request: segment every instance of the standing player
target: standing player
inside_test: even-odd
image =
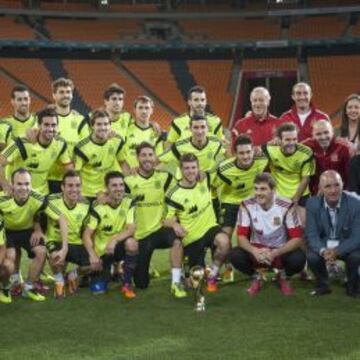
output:
[[[237,120],[232,130],[232,147],[234,148],[237,137],[241,134],[247,133],[252,139],[254,146],[258,147],[272,140],[276,129],[281,123],[276,117],[269,113],[269,107],[271,98],[268,90],[263,87],[257,87],[252,90],[250,95],[251,111],[248,115],[241,119]]]
[[[109,138],[110,126],[110,121],[107,113],[101,110],[97,110],[93,112],[90,119],[92,130],[91,135],[82,140],[76,145],[74,150],[75,156],[75,169],[80,172],[83,185],[83,195],[89,198],[94,199],[104,188],[104,178],[105,174],[111,171],[120,170],[119,163],[123,161],[123,157],[122,150],[124,145],[124,141],[121,137],[117,136]]]
[[[17,138],[14,143],[4,150],[0,156],[0,181],[2,188],[10,193],[11,191],[9,184],[5,178],[5,172],[4,168],[10,163],[14,169],[21,167],[25,168],[32,174],[33,188],[44,195],[49,193],[48,185],[47,181],[50,170],[55,163],[60,164],[62,171],[74,168],[68,153],[66,142],[62,139],[56,137],[58,122],[58,117],[56,113],[53,109],[46,109],[39,112],[37,116],[39,129],[37,140],[34,144],[23,138]]]
[[[73,97],[74,85],[71,79],[59,78],[52,83],[52,94],[55,105],[55,110],[58,116],[58,135],[64,139],[65,139],[68,145],[68,151],[72,161],[74,158],[74,152],[73,154],[74,147],[79,141],[89,135],[90,130],[87,121],[75,110],[70,108]],[[50,193],[61,193],[61,183],[64,172],[60,166],[56,165],[52,169],[48,177],[49,183]]]
[[[11,125],[12,129],[12,134],[13,138],[21,137],[25,137],[27,130],[32,128],[36,126],[36,114],[30,113],[31,99],[29,91],[25,86],[21,85],[16,85],[11,92],[11,104],[14,110],[13,115],[9,116],[4,119],[7,123]]]
[[[237,233],[238,237],[238,247],[233,249],[230,256],[233,266],[242,272],[253,277],[251,285],[248,290],[249,296],[255,296],[262,288],[261,275],[255,270],[262,267],[276,268],[280,270],[277,277],[281,292],[287,296],[292,294],[293,290],[286,278],[301,271],[305,264],[305,255],[301,249],[303,242],[301,225],[292,203],[287,199],[278,197],[275,193],[275,180],[267,173],[256,175],[255,182],[255,196],[242,202],[239,213]]]
[[[188,92],[188,98],[187,103],[189,107],[189,112],[183,114],[172,121],[170,130],[168,136],[167,141],[169,145],[173,144],[177,141],[187,138],[191,136],[190,123],[191,118],[195,115],[200,115],[205,117],[208,123],[209,131],[210,134],[216,136],[219,140],[223,140],[223,131],[221,119],[218,116],[205,112],[207,105],[207,100],[206,93],[204,88],[200,86],[193,86]]]
[[[166,202],[168,206],[168,210],[164,224],[174,230],[177,238],[181,239],[184,249],[184,254],[188,259],[188,265],[190,268],[196,265],[205,266],[205,255],[207,247],[214,250],[213,261],[208,278],[207,291],[212,292],[217,292],[217,275],[229,251],[229,241],[228,237],[221,229],[217,223],[215,213],[213,209],[211,192],[210,187],[210,177],[207,173],[204,178],[199,180],[199,163],[197,157],[193,154],[184,154],[181,158],[180,163],[182,178],[177,185],[169,190],[166,196]]]
[[[90,212],[90,203],[81,197],[81,182],[80,175],[73,170],[69,170],[64,174],[62,182],[62,193],[49,195],[48,199],[49,203],[53,208],[57,208],[63,215],[67,221],[68,225],[68,249],[64,263],[58,263],[59,250],[63,247],[61,235],[56,215],[54,219],[53,213],[49,214],[48,219],[46,237],[46,244],[49,254],[49,262],[54,274],[55,283],[54,294],[57,299],[65,296],[64,278],[63,273],[68,262],[80,266],[68,273],[68,290],[69,294],[74,294],[78,286],[78,272],[85,273],[89,272],[90,268],[89,256],[82,242],[82,233],[85,227],[86,221]]]
[[[284,123],[276,129],[276,134],[280,141],[279,145],[269,144],[263,146],[264,154],[268,157],[271,174],[274,178],[276,183],[277,193],[281,196],[290,199],[304,208],[306,200],[309,196],[309,186],[310,176],[314,175],[315,171],[315,164],[312,150],[308,147],[302,144],[298,143],[298,131],[296,125],[292,123]]]
[[[150,121],[152,115],[154,110],[154,103],[152,99],[146,96],[139,96],[134,103],[134,110],[135,118],[133,122],[129,125],[127,133],[126,142],[124,148],[124,158],[129,169],[138,167],[138,161],[136,153],[136,148],[140,143],[145,142],[152,144],[155,148],[157,154],[161,153],[163,149],[163,136],[159,136]]]
[[[172,175],[155,169],[157,160],[154,146],[143,141],[136,149],[139,165],[139,167],[136,174],[126,177],[125,180],[128,190],[132,196],[136,197],[137,201],[135,210],[136,226],[135,238],[138,240],[139,248],[139,260],[135,275],[135,283],[138,288],[147,288],[150,282],[149,273],[149,267],[153,251],[157,249],[170,248],[170,259],[172,270],[172,282],[171,291],[174,296],[179,298],[187,295],[180,285],[181,274],[182,252],[181,242],[175,239],[175,234],[172,230],[163,226],[162,221],[164,220],[165,206],[165,194],[172,182]]]
[[[121,291],[126,298],[132,298],[136,296],[131,286],[133,274],[136,267],[138,254],[138,246],[137,241],[133,238],[135,230],[134,217],[134,200],[125,194],[125,185],[123,176],[120,172],[112,171],[105,174],[105,182],[108,198],[108,202],[104,204],[95,204],[92,210],[89,221],[83,235],[84,244],[89,254],[90,263],[93,268],[99,270],[100,274],[93,279],[92,284],[92,289],[94,293],[101,293],[106,291],[108,282],[110,277],[110,271],[112,263],[124,260],[124,282]]]
[[[303,82],[299,82],[294,85],[292,91],[292,98],[295,103],[293,107],[282,115],[280,119],[283,122],[292,122],[298,127],[299,131],[298,137],[300,142],[312,136],[312,125],[314,121],[321,120],[329,120],[329,116],[318,109],[313,105],[311,100],[313,95],[311,87],[307,83]]]
[[[44,211],[58,217],[58,226],[61,232],[62,242],[62,247],[58,254],[57,261],[60,263],[64,261],[67,251],[67,222],[56,208],[48,204],[44,197],[37,193],[31,190],[31,176],[27,169],[19,168],[12,175],[12,182],[13,196],[0,196],[0,210],[3,216],[6,235],[6,257],[13,265],[15,261],[16,251],[25,250],[31,260],[29,267],[28,277],[26,281],[22,292],[23,296],[35,301],[44,301],[45,297],[38,293],[34,287],[34,283],[39,280],[39,276],[43,268],[46,256],[46,249],[44,245],[44,235],[38,221],[39,212]],[[8,279],[3,277],[6,291],[9,288]],[[7,291],[8,298],[11,294]]]

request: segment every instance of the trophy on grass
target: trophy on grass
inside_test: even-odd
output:
[[[193,267],[190,270],[190,278],[192,286],[194,290],[194,297],[196,302],[195,306],[195,310],[199,312],[205,311],[205,295],[204,297],[205,289],[205,269],[198,265]]]

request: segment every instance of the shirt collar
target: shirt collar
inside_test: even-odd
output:
[[[324,204],[325,208],[330,210],[334,210],[334,208],[330,207],[326,201],[324,197]],[[337,209],[340,209],[341,199],[342,199],[342,195],[341,195],[337,204],[335,208],[335,209],[339,210]]]

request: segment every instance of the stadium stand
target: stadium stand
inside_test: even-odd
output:
[[[170,65],[168,61],[124,61],[123,65],[141,81],[144,85],[150,89],[176,112],[181,113],[185,111],[186,107],[184,103],[184,99],[179,89],[175,79],[171,71]]]
[[[332,38],[336,38],[341,37],[345,30],[347,26],[347,22],[343,19],[335,16],[314,16],[312,17],[296,18],[295,21],[291,25],[289,31],[289,38],[292,39]]]
[[[297,71],[298,67],[297,58],[262,58],[260,59],[244,59],[241,66],[242,71],[280,71],[278,70],[285,71]]]
[[[96,10],[94,6],[90,3],[83,3],[61,2],[53,2],[41,1],[40,5],[40,9],[42,10],[59,11],[66,11],[77,12],[86,11],[94,11]]]
[[[339,118],[337,112],[342,105],[347,96],[352,93],[360,93],[360,87],[359,81],[360,77],[360,55],[356,55],[352,56],[337,56],[315,57],[308,57],[308,65],[309,75],[313,92],[315,95],[315,101],[318,107],[334,118],[334,116],[337,124]]]
[[[353,27],[352,31],[352,35],[356,37],[360,37],[360,21],[358,21],[356,25]]]
[[[178,22],[183,31],[188,37],[189,40],[199,39],[200,36],[205,40],[213,41],[226,40],[263,40],[280,39],[280,26],[276,21],[272,21],[265,19],[220,19],[218,20],[182,20]]]
[[[202,60],[189,60],[187,62],[191,73],[198,84],[205,87],[209,104],[211,105],[211,109],[223,120],[223,125],[227,126],[230,119],[229,118],[231,112],[232,100],[233,96],[229,92],[229,84],[231,79],[232,61]]]
[[[138,12],[149,13],[158,11],[158,7],[157,4],[109,4],[108,10],[110,11],[119,12]]]
[[[144,94],[144,90],[138,86],[131,80],[122,74],[113,62],[109,61],[93,60],[64,60],[63,63],[66,70],[70,78],[72,78],[80,94],[86,103],[92,108],[97,108],[103,106],[103,92],[110,84],[115,82],[122,86],[126,90],[125,109],[130,112],[132,112],[132,105],[136,97]],[[154,117],[161,126],[166,127],[168,126],[172,116],[156,103]]]
[[[26,40],[35,39],[35,35],[32,29],[26,25],[15,19],[10,17],[0,17],[0,39],[13,40]]]
[[[98,19],[90,20],[81,19],[73,20],[47,19],[45,25],[49,32],[52,40],[94,41],[117,41],[136,36],[141,28],[137,20],[102,20]]]
[[[19,0],[0,0],[0,8],[6,8],[21,9],[22,7],[22,2]]]

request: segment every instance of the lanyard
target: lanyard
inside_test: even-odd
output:
[[[329,222],[330,228],[330,238],[332,239],[336,239],[336,234],[337,220],[338,208],[337,208],[333,211],[333,216],[331,216],[330,211],[331,211],[328,207],[327,210],[327,214]]]

